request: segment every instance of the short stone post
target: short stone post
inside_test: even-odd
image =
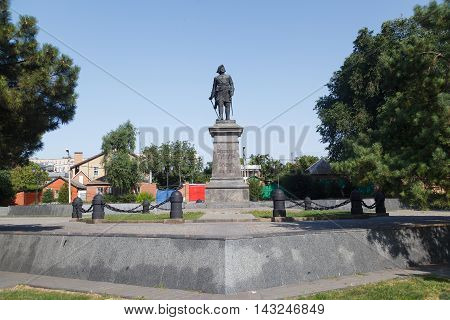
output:
[[[149,200],[145,199],[144,200],[142,204],[143,210],[142,208],[142,213],[149,213],[150,204]]]
[[[170,219],[182,219],[183,217],[182,205],[183,201],[183,196],[181,192],[177,190],[172,193],[170,197],[171,208],[170,211]]]
[[[377,214],[384,214],[386,213],[385,202],[385,194],[380,190],[382,189],[378,189],[375,194],[374,196],[374,200],[376,204],[375,206],[375,210]]]
[[[305,196],[304,203],[304,209],[307,210],[312,210],[312,202],[311,198],[307,196],[306,198]]]
[[[75,219],[81,219],[82,217],[82,210],[83,202],[81,198],[77,196],[73,201],[72,204],[73,209],[72,214],[72,218]]]
[[[100,193],[99,193],[95,195],[92,201],[93,209],[92,215],[92,219],[93,221],[101,219],[104,219],[105,213],[104,208],[105,204],[104,202],[103,195]]]
[[[351,192],[350,196],[351,206],[351,214],[354,215],[358,215],[363,214],[362,201],[362,197],[359,191],[355,189]]]
[[[286,198],[284,193],[281,189],[277,188],[272,191],[273,209],[273,217],[286,217],[286,213],[285,202]]]

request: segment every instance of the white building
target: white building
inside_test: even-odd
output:
[[[30,161],[39,165],[46,171],[50,173],[65,176],[68,174],[70,166],[74,165],[74,159],[72,158],[62,157],[64,158],[46,159],[31,158]]]
[[[261,173],[261,166],[259,165],[251,165],[245,164],[247,165],[241,165],[241,174],[244,179],[244,181],[247,181],[248,178],[253,176],[260,177]]]

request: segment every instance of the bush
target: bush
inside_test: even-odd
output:
[[[103,198],[105,203],[114,203],[118,202],[117,200],[117,196],[116,196],[112,194],[106,194],[102,195],[104,196]]]
[[[54,202],[54,198],[53,191],[50,189],[46,189],[43,194],[42,199],[42,203],[50,203]]]
[[[345,198],[349,197],[352,187],[349,181],[341,177],[337,179],[321,177],[316,177],[295,172],[294,172],[280,178],[280,185],[291,194],[303,200],[307,196],[313,199],[340,198]]]
[[[136,198],[136,202],[138,203],[142,203],[145,200],[149,200],[147,201],[151,202],[155,201],[155,197],[151,194],[147,192],[140,192]]]
[[[67,204],[69,200],[69,191],[67,183],[63,183],[65,184],[60,188],[58,195],[58,199],[57,199],[59,203],[63,204]]]
[[[136,201],[136,195],[134,194],[130,193],[128,194],[120,195],[118,198],[119,202],[124,203],[135,203]]]
[[[447,193],[443,194],[432,194],[430,197],[430,206],[432,209],[443,210],[449,210],[450,208],[450,195]]]
[[[260,181],[258,179],[254,178],[249,178],[248,182],[249,186],[250,201],[257,201],[261,200],[262,196],[262,188],[263,188]]]

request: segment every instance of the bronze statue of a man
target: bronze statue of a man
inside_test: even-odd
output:
[[[232,79],[230,75],[225,74],[225,67],[222,65],[220,65],[217,70],[218,75],[214,79],[212,90],[209,99],[211,101],[214,97],[215,102],[214,105],[214,109],[219,109],[218,120],[223,120],[223,112],[225,107],[225,112],[226,120],[230,120],[230,113],[232,106],[232,97],[234,94],[234,87]]]

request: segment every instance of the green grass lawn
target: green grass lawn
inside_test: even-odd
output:
[[[396,279],[344,289],[328,291],[307,296],[302,296],[295,298],[306,300],[450,300],[450,279],[446,278],[441,278],[430,276],[415,276],[406,278]]]
[[[348,211],[330,210],[308,210],[304,211],[287,211],[287,217],[310,217],[333,216],[340,216],[344,217],[346,216],[350,216],[350,212]],[[259,218],[270,218],[274,215],[273,214],[271,210],[256,210],[249,212],[252,214],[256,217]]]
[[[118,297],[105,295],[82,293],[59,290],[53,290],[37,288],[30,287],[22,285],[20,285],[13,288],[3,289],[0,290],[0,300],[98,300],[117,299],[121,299]]]
[[[105,221],[115,222],[126,221],[152,221],[157,222],[165,220],[170,218],[169,213],[157,214],[152,213],[144,214],[141,213],[137,214],[117,214],[105,215]],[[185,220],[195,220],[200,218],[204,214],[201,212],[187,212],[182,215]],[[83,218],[81,221],[88,222],[92,220],[91,218]]]

